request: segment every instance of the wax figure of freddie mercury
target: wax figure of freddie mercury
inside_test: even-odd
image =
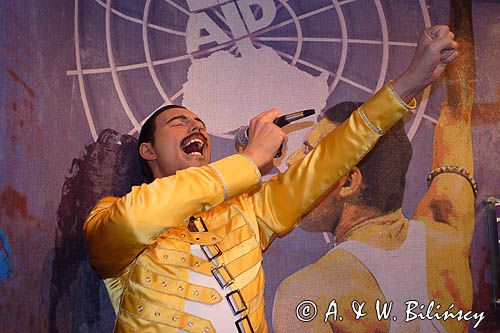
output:
[[[210,142],[203,122],[193,113],[183,107],[167,107],[156,112],[144,126],[139,141],[139,153],[148,164],[155,180],[149,184],[133,187],[130,193],[120,198],[108,197],[101,199],[90,213],[84,225],[84,230],[91,263],[104,281],[117,314],[115,332],[168,332],[267,332],[264,314],[264,276],[262,268],[262,252],[274,238],[291,230],[313,203],[366,154],[384,132],[415,105],[413,98],[424,88],[438,78],[447,63],[455,60],[457,44],[450,33],[424,40],[419,46],[408,69],[397,79],[380,90],[345,122],[329,135],[302,161],[261,185],[261,174],[266,172],[282,142],[286,141],[286,134],[271,122],[280,115],[276,109],[265,112],[250,120],[249,143],[242,153],[210,163]],[[423,33],[431,35],[435,33],[432,29]]]

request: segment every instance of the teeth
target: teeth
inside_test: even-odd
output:
[[[204,144],[202,140],[197,138],[190,140],[184,147],[184,148],[193,143],[198,143],[202,145]]]
[[[191,156],[201,156],[203,155],[199,152],[192,152],[188,155]]]

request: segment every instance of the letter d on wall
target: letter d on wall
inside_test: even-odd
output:
[[[272,23],[276,15],[276,8],[275,4],[273,0],[241,0],[237,2],[242,15],[245,22],[250,32],[252,33],[268,26]],[[262,12],[262,16],[257,20],[255,16],[252,11],[252,6],[259,6]]]

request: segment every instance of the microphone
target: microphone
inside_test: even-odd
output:
[[[300,111],[281,116],[277,118],[272,122],[279,127],[283,127],[294,121],[296,121],[311,115],[315,114],[315,109],[308,109],[306,110]],[[242,126],[236,131],[235,138],[236,144],[242,147],[246,147],[248,144],[248,126]],[[282,153],[283,145],[281,145],[275,157],[276,158],[281,157]]]
[[[315,110],[313,109],[309,109],[301,111],[300,111],[281,116],[277,118],[273,121],[273,123],[280,127],[283,127],[294,121],[299,120],[308,116],[315,114]]]

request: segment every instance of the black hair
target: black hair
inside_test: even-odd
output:
[[[400,120],[388,130],[379,140],[372,149],[357,165],[362,174],[364,187],[361,192],[363,202],[367,205],[378,209],[386,213],[394,211],[400,208],[402,204],[405,186],[405,180],[412,154],[412,147],[410,142],[404,131],[404,125],[402,120]],[[342,102],[325,111],[324,115],[334,122],[341,123],[348,119],[351,114],[363,104],[359,102]]]
[[[153,182],[154,178],[152,170],[147,161],[141,156],[140,152],[140,148],[141,144],[146,142],[150,143],[154,146],[155,140],[154,138],[156,127],[155,119],[163,112],[173,108],[179,108],[186,109],[185,107],[177,105],[167,105],[161,107],[154,112],[146,121],[142,126],[139,137],[137,145],[137,150],[139,157],[142,172],[146,182],[148,183]]]

